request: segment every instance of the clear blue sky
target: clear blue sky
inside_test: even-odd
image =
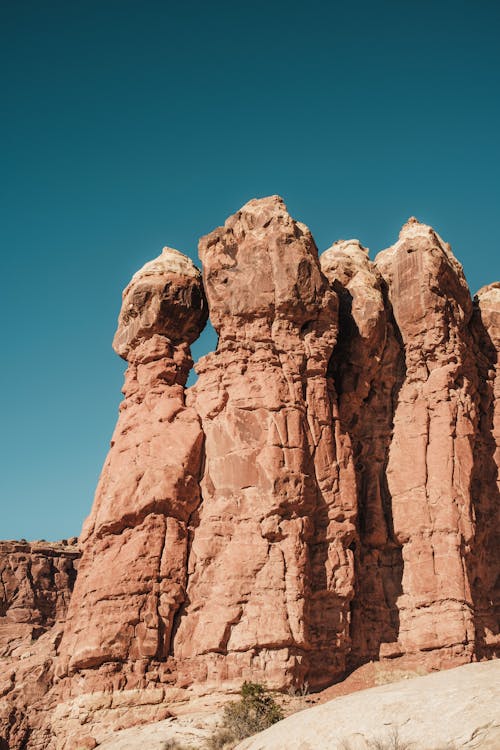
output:
[[[498,237],[500,157],[500,4],[495,0],[401,0],[202,2],[158,0],[3,0],[0,10],[2,105],[0,127],[2,154],[1,220],[3,346],[1,374],[2,413],[0,538],[58,538],[78,533],[89,508],[115,422],[124,367],[110,347],[123,288],[135,270],[169,244],[197,259],[197,240],[254,196],[282,194],[292,214],[310,226],[320,251],[339,238],[357,237],[375,253],[395,241],[401,224],[412,214],[433,225],[450,244],[463,264],[473,292],[500,276]],[[196,357],[215,345],[209,332],[193,349]]]

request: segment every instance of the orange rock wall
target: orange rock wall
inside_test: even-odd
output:
[[[204,278],[187,257],[169,248],[135,274],[124,293],[114,348],[128,363],[119,418],[91,512],[80,538],[82,552],[77,581],[65,616],[75,570],[72,554],[53,556],[50,564],[32,551],[0,547],[0,641],[5,655],[0,665],[0,747],[58,750],[95,747],[112,729],[167,717],[170,704],[198,693],[235,689],[246,679],[263,681],[276,688],[328,686],[368,660],[409,660],[425,668],[439,668],[499,655],[500,507],[500,284],[485,287],[473,302],[460,266],[449,247],[432,229],[412,219],[403,228],[398,242],[372,260],[357,240],[337,242],[319,258],[310,230],[290,217],[278,196],[250,202],[199,243]],[[219,337],[217,349],[198,361],[196,386],[184,387],[192,364],[189,348],[206,323],[207,307]]]

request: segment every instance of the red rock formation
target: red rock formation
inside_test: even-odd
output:
[[[109,662],[128,662],[143,674],[149,660],[169,655],[173,618],[184,600],[186,581],[187,522],[200,500],[198,486],[203,436],[196,412],[184,406],[184,386],[192,363],[189,346],[203,328],[207,315],[200,275],[188,258],[166,247],[159,258],[147,264],[133,278],[124,292],[114,349],[129,362],[123,390],[125,396],[107,460],[97,490],[94,506],[81,535],[83,555],[62,644],[59,674],[94,668]]]
[[[398,243],[377,256],[375,263],[387,282],[396,322],[404,344],[406,374],[398,397],[387,470],[395,537],[402,546],[403,558],[402,594],[398,600],[400,653],[427,652],[439,663],[470,660],[474,653],[474,618],[472,594],[465,562],[474,540],[474,511],[470,493],[474,456],[474,440],[478,426],[478,375],[472,349],[472,340],[468,327],[472,312],[472,303],[462,269],[449,248],[432,229],[412,219],[402,229]]]
[[[29,738],[32,707],[45,696],[51,681],[53,660],[61,637],[63,624],[76,575],[76,569],[80,553],[75,539],[58,543],[0,541],[0,748],[19,747]]]
[[[351,668],[388,652],[397,640],[399,627],[397,600],[401,592],[402,562],[401,547],[394,534],[391,499],[387,483],[386,470],[393,426],[394,409],[404,372],[404,359],[382,277],[368,257],[368,252],[357,240],[337,242],[320,256],[321,268],[339,296],[339,338],[328,370],[338,392],[340,432],[344,435],[343,446],[344,461],[352,453],[356,474],[356,492],[359,542],[356,548],[356,593],[351,608],[351,648],[348,661]]]
[[[0,543],[0,657],[10,656],[23,642],[30,642],[37,639],[56,622],[64,620],[76,576],[76,566],[80,553],[74,539],[58,543],[5,541]]]
[[[480,289],[475,299],[475,311],[472,328],[476,344],[475,355],[481,377],[480,384],[480,415],[479,434],[475,444],[475,463],[472,487],[472,492],[475,509],[476,535],[474,547],[468,561],[474,601],[476,633],[476,649],[478,658],[500,656],[500,282]]]
[[[290,217],[277,196],[252,201],[199,243],[211,319],[219,335],[218,349],[200,360],[196,387],[184,390],[191,361],[189,347],[204,326],[207,310],[200,274],[188,259],[170,248],[138,272],[125,291],[114,348],[128,363],[119,418],[91,512],[80,538],[83,554],[63,633],[63,620],[74,573],[75,550],[10,544],[0,550],[0,697],[0,750],[91,750],[114,729],[164,718],[171,704],[197,692],[233,688],[248,678],[279,688],[307,683],[313,688],[325,687],[368,659],[401,657],[421,665],[439,667],[496,655],[499,647],[500,284],[484,288],[473,306],[460,264],[434,230],[410,219],[396,244],[372,262],[358,241],[338,242],[319,260],[310,230]]]
[[[188,258],[166,247],[159,258],[147,264],[135,275],[125,291],[113,347],[128,363],[119,418],[99,483],[91,515],[86,522],[80,539],[83,552],[77,581],[69,610],[57,667],[59,701],[66,700],[57,710],[52,730],[59,736],[57,748],[92,743],[84,728],[69,732],[63,721],[75,715],[75,704],[98,713],[99,701],[91,696],[97,690],[151,688],[150,694],[131,699],[138,705],[151,702],[155,709],[150,717],[143,709],[144,719],[163,718],[168,712],[162,704],[163,691],[154,693],[159,678],[156,663],[165,665],[170,652],[173,620],[185,597],[188,520],[200,500],[198,477],[200,472],[203,438],[197,413],[184,405],[185,383],[192,363],[189,347],[205,324],[207,312],[200,274]],[[141,721],[129,704],[128,722]],[[123,725],[122,711],[117,713]],[[103,709],[113,708],[105,702]]]
[[[334,394],[327,392],[326,369],[337,335],[337,301],[320,272],[316,247],[308,229],[290,218],[281,199],[274,197],[249,202],[222,226],[199,242],[212,323],[220,335],[217,351],[203,358],[197,367],[199,378],[190,401],[200,414],[205,435],[205,471],[201,482],[203,502],[197,513],[189,563],[188,600],[173,645],[183,682],[199,681],[240,683],[245,678],[263,679],[277,687],[307,679],[311,685],[325,684],[343,673],[348,645],[349,603],[352,596],[353,564],[350,546],[354,532],[355,503],[353,493],[339,494],[340,475],[332,410]]]

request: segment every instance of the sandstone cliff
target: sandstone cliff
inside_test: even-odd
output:
[[[22,641],[34,641],[58,621],[64,620],[76,577],[78,560],[81,555],[75,539],[63,541],[59,543],[4,541],[0,543],[0,657],[11,656]]]
[[[1,750],[26,746],[34,727],[39,728],[44,716],[46,695],[52,683],[54,662],[62,635],[64,621],[76,576],[80,552],[75,538],[57,543],[16,541],[0,542],[0,744]]]
[[[309,229],[291,218],[279,196],[251,201],[199,243],[204,278],[187,257],[169,248],[135,274],[125,291],[113,347],[128,363],[119,418],[91,512],[80,537],[82,556],[63,631],[72,573],[48,576],[39,595],[25,561],[3,563],[10,551],[0,549],[0,564],[12,572],[2,575],[10,627],[15,621],[25,658],[0,662],[4,697],[0,705],[0,734],[6,747],[55,750],[96,747],[112,730],[167,717],[170,706],[198,693],[236,689],[244,679],[261,680],[278,689],[303,686],[321,690],[372,658],[412,662],[426,669],[448,667],[499,654],[500,284],[489,285],[472,301],[461,267],[449,247],[432,229],[412,219],[403,228],[398,242],[372,261],[358,240],[337,242],[320,257]],[[189,347],[204,327],[208,313],[219,336],[217,349],[198,361],[196,386],[184,388],[192,363]],[[44,675],[29,713],[17,687],[34,672]]]

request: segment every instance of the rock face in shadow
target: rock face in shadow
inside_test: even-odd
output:
[[[484,288],[473,303],[461,267],[448,246],[431,228],[410,219],[396,244],[371,261],[359,241],[338,241],[319,258],[310,230],[290,217],[281,198],[273,196],[252,201],[199,242],[204,278],[187,257],[169,248],[136,273],[125,291],[113,348],[128,362],[119,417],[91,511],[79,540],[82,554],[69,607],[78,553],[0,545],[0,648],[0,750],[92,750],[113,731],[168,717],[171,707],[197,694],[237,689],[245,679],[266,682],[270,687],[322,689],[371,659],[435,669],[499,655],[500,507],[500,284]],[[219,337],[217,349],[197,362],[197,385],[185,388],[192,361],[189,348],[206,323],[208,312]]]
[[[359,542],[355,549],[356,569],[356,593],[351,608],[351,646],[348,661],[351,668],[387,653],[397,640],[399,631],[398,599],[402,592],[401,583],[403,569],[401,545],[395,536],[391,501],[386,472],[393,429],[394,413],[405,370],[404,353],[383,278],[368,256],[368,252],[357,240],[337,242],[321,255],[321,268],[339,297],[339,334],[337,346],[330,361],[329,374],[338,392],[340,433],[344,436],[342,455],[353,461],[355,468]]]
[[[473,553],[468,562],[474,605],[476,632],[476,650],[479,657],[498,656],[500,649],[500,283],[497,282],[481,289],[474,300],[475,305],[472,329],[476,345],[475,351],[480,375],[480,413],[479,432],[475,444],[475,459],[473,479],[471,490],[476,520],[476,533]]]

